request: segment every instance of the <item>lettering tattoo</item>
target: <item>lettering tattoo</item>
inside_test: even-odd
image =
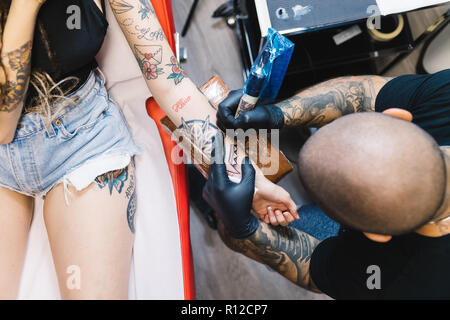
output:
[[[187,75],[183,69],[181,68],[177,58],[174,56],[172,56],[170,62],[171,60],[171,63],[166,65],[171,67],[171,73],[168,77],[167,79],[173,79],[175,84],[176,85],[180,84],[185,77],[187,77]]]
[[[130,182],[128,187],[125,193],[126,196],[129,201],[127,208],[127,219],[128,225],[130,229],[133,234],[135,233],[135,221],[137,202],[136,188],[135,173],[135,168],[134,161],[132,161],[131,165],[133,169],[131,174],[130,175]]]
[[[151,28],[147,27],[142,28],[136,25],[135,27],[136,31],[137,32],[133,33],[139,40],[144,39],[150,41],[161,41],[165,40],[165,36],[163,30],[161,29],[154,31],[151,30]]]
[[[166,39],[163,31],[161,28],[158,30],[154,31],[149,27],[142,27],[138,25],[137,26],[132,18],[127,18],[122,22],[118,21],[124,28],[127,33],[135,36],[137,39],[142,40],[142,39],[150,41],[163,41]]]
[[[133,169],[133,173],[130,173],[130,177],[129,184],[125,192],[125,196],[129,199],[130,199],[135,190],[136,186],[134,170],[134,165],[132,162]]]
[[[127,209],[127,219],[128,225],[130,229],[133,234],[135,233],[135,218],[137,203],[136,196],[136,192],[133,192],[129,201]]]
[[[365,76],[363,77],[344,77],[330,80],[303,91],[289,99],[277,104],[283,112],[285,117],[285,124],[288,126],[296,126],[301,125],[311,127],[321,127],[342,116],[353,113],[374,111],[376,95],[379,91],[390,79],[377,76]]]
[[[127,2],[128,1],[122,0],[115,0],[111,1],[111,7],[113,11],[117,14],[122,14],[130,11],[135,7]]]
[[[18,49],[2,55],[2,60],[5,64],[7,63],[12,71],[15,72],[15,80],[7,80],[0,91],[4,94],[0,98],[0,112],[11,112],[20,106],[24,99],[27,89],[27,85],[31,71],[31,61],[32,41],[29,41]]]
[[[172,107],[172,108],[175,112],[179,112],[182,109],[190,102],[191,98],[189,95],[188,97],[179,99]]]
[[[144,75],[147,80],[152,80],[157,79],[160,75],[164,73],[162,68],[159,67],[162,61],[163,53],[162,55],[163,50],[161,45],[135,45],[134,48],[136,58],[138,62],[140,68]]]
[[[122,191],[126,181],[127,181],[129,176],[128,173],[128,168],[118,170],[109,172],[97,177],[95,180],[96,181],[99,188],[102,189],[106,187],[108,187],[111,196],[112,194],[114,189],[120,194]]]
[[[288,227],[276,227],[261,223],[255,233],[246,239],[237,239],[230,237],[222,223],[219,224],[219,233],[226,245],[233,250],[243,254],[248,257],[262,263],[266,264],[279,273],[291,281],[307,289],[311,290],[318,291],[311,279],[309,271],[311,256],[314,250],[320,241],[309,235],[296,229]]]

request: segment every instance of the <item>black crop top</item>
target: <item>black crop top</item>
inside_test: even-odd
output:
[[[69,76],[74,76],[80,79],[80,84],[84,83],[92,69],[96,67],[95,57],[100,49],[105,37],[108,26],[105,14],[105,5],[104,0],[101,0],[103,11],[98,7],[94,0],[48,0],[41,8],[38,16],[38,20],[42,25],[46,32],[52,58],[49,58],[47,46],[42,40],[36,29],[32,53],[32,66],[33,70],[46,72],[57,82]]]

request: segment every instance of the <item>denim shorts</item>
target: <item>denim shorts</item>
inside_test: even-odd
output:
[[[12,142],[6,145],[0,145],[0,186],[30,196],[45,196],[56,184],[63,183],[66,191],[69,184],[73,186],[80,191],[90,185],[96,177],[110,171],[126,168],[140,149],[134,142],[130,131],[122,112],[115,102],[110,99],[106,90],[104,77],[98,69],[93,71],[86,82],[75,92],[68,96],[75,102],[65,106],[52,123],[46,125],[42,115],[35,113],[24,114],[19,121],[15,136]]]

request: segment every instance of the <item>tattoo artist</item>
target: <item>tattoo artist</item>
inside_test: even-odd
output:
[[[261,105],[235,119],[234,114],[243,91],[233,91],[220,106],[218,113],[219,124],[223,129],[230,128],[282,129],[287,126],[303,126],[320,128],[306,143],[300,152],[298,164],[300,179],[309,195],[316,205],[315,214],[324,214],[340,224],[339,231],[318,240],[311,231],[298,229],[291,223],[288,227],[272,226],[257,220],[250,212],[254,186],[254,172],[247,159],[242,165],[243,179],[238,185],[229,181],[223,164],[215,163],[211,166],[210,177],[204,189],[204,197],[215,210],[221,221],[219,231],[224,242],[232,249],[269,266],[291,281],[312,291],[325,293],[336,299],[435,299],[450,298],[450,178],[450,69],[429,75],[405,75],[393,79],[376,76],[358,76],[333,79],[302,91],[291,98],[274,105]],[[215,140],[215,159],[223,159],[220,136]],[[300,212],[300,221],[310,216]]]

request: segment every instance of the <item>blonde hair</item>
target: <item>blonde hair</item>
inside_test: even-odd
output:
[[[48,73],[35,71],[31,73],[30,84],[34,89],[37,95],[33,97],[27,103],[24,108],[24,113],[38,113],[42,115],[47,125],[59,117],[61,112],[66,106],[77,103],[76,97],[68,97],[68,94],[79,84],[79,79],[75,77],[68,77],[56,83]],[[69,85],[62,89],[62,85],[69,82]]]

